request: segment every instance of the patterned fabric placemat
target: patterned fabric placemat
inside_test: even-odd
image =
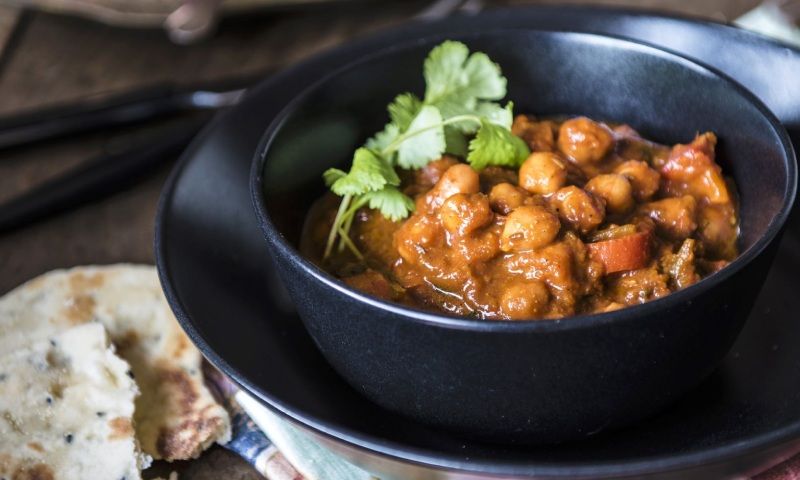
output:
[[[380,480],[367,472],[351,464],[323,446],[317,443],[309,436],[263,406],[259,402],[240,390],[235,396],[236,401],[255,423],[270,439],[278,450],[270,450],[266,472],[268,480]],[[750,480],[800,480],[800,453],[760,474],[750,477]],[[744,476],[740,480],[747,480]]]

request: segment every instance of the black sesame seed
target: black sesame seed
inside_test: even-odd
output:
[[[55,340],[51,339],[50,338],[50,342],[49,340],[51,346],[55,347],[56,345],[56,344]]]
[[[132,379],[134,379],[134,375],[132,371],[130,370],[129,370],[125,373]]]
[[[73,440],[73,436],[72,434],[68,434],[64,436],[66,443],[71,444]]]
[[[3,373],[0,373],[0,382],[5,381],[7,379],[7,375]],[[2,479],[0,479],[0,480],[4,480]]]
[[[99,411],[97,413],[96,411],[96,415],[99,417],[101,417],[105,416],[105,412]]]
[[[53,402],[53,398],[49,396],[47,396],[46,399],[46,403],[48,404],[52,404]]]

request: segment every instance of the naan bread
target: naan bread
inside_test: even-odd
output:
[[[118,265],[103,267],[85,267],[51,272],[36,278],[0,298],[0,355],[77,325],[99,321],[105,327],[120,356],[129,363],[141,392],[137,400],[134,416],[137,436],[144,452],[157,459],[176,460],[194,458],[215,441],[225,443],[230,439],[230,422],[226,410],[217,403],[204,384],[201,369],[202,356],[178,325],[164,298],[154,268],[145,266]]]
[[[72,328],[9,354],[0,357],[0,478],[11,480],[31,480],[140,479],[139,471],[148,463],[147,457],[139,453],[132,423],[134,399],[139,392],[130,376],[128,364],[115,355],[100,324],[87,324]]]

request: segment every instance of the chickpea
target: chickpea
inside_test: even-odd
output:
[[[489,193],[489,201],[492,209],[504,215],[510,214],[510,212],[524,203],[527,197],[527,193],[523,190],[509,183],[501,183],[494,186]]]
[[[567,186],[557,191],[551,199],[551,204],[555,207],[558,212],[560,217],[581,233],[586,233],[592,230],[601,224],[605,218],[604,202],[588,192],[575,186]]]
[[[476,262],[487,262],[496,256],[499,252],[499,231],[495,228],[489,227],[476,231],[471,235],[463,237],[456,237],[452,245],[467,264],[473,264]]]
[[[429,212],[435,210],[441,206],[447,198],[458,193],[476,193],[480,191],[479,174],[469,166],[465,164],[457,164],[449,168],[444,172],[439,180],[429,192],[422,198],[423,204]]]
[[[689,237],[697,228],[696,218],[697,204],[695,198],[689,195],[679,197],[671,197],[645,204],[640,207],[640,211],[649,216],[655,223],[658,229],[664,234],[676,240],[681,240]]]
[[[516,320],[531,319],[540,317],[547,312],[550,296],[547,286],[542,282],[537,280],[525,281],[527,282],[513,284],[507,287],[502,294],[500,301],[500,308],[502,312],[510,318]]]
[[[658,191],[660,184],[661,177],[659,173],[653,169],[645,162],[641,161],[631,160],[623,163],[614,168],[614,173],[625,176],[629,181],[633,189],[633,195],[637,201],[648,201]]]
[[[558,154],[547,152],[533,152],[522,165],[519,172],[519,183],[521,187],[534,194],[549,194],[553,193],[563,186],[566,182],[567,176],[567,172],[565,164]]]
[[[557,237],[561,226],[557,217],[545,208],[541,206],[521,206],[510,213],[506,220],[500,240],[500,249],[506,252],[531,250],[548,245]]]
[[[587,191],[605,200],[607,209],[610,213],[617,214],[623,214],[630,210],[634,205],[633,190],[630,182],[626,177],[618,174],[604,174],[592,178],[584,187]]]
[[[430,162],[421,169],[414,171],[414,184],[416,184],[429,188],[436,184],[441,178],[446,170],[460,162],[453,157],[445,155],[441,158]]]
[[[613,146],[614,140],[612,132],[607,126],[593,121],[585,117],[579,117],[565,121],[559,129],[558,142],[559,150],[580,165],[596,163],[603,159],[609,152]]]
[[[414,214],[394,232],[394,243],[400,256],[411,265],[415,265],[419,263],[419,258],[424,255],[425,250],[430,246],[436,243],[442,238],[442,228],[438,222],[432,221],[432,217],[427,215],[418,215]]]
[[[453,235],[462,236],[466,235],[491,222],[493,218],[493,213],[490,207],[488,198],[483,193],[468,194],[462,193],[458,193],[447,198],[440,208],[439,213],[442,224],[447,231]]]

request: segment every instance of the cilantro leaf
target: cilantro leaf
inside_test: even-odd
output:
[[[478,115],[487,119],[492,123],[503,127],[508,130],[510,130],[513,122],[513,102],[508,102],[505,107],[501,107],[499,104],[490,102],[480,102],[475,109]]]
[[[500,100],[506,95],[507,87],[507,81],[502,75],[499,65],[493,62],[485,53],[479,52],[475,52],[469,58],[464,66],[464,70],[467,80],[463,90],[465,95],[469,95],[476,98],[488,100]]]
[[[468,141],[465,135],[460,131],[450,125],[444,127],[445,142],[446,144],[445,152],[460,157],[465,158],[468,153]]]
[[[393,124],[401,131],[406,131],[415,117],[416,117],[423,105],[421,100],[411,93],[404,93],[396,97],[392,103],[387,107]]]
[[[444,119],[448,119],[459,116],[465,116],[478,117],[479,115],[475,110],[477,103],[473,102],[469,104],[465,103],[457,103],[445,102],[438,105]],[[449,125],[465,134],[474,134],[480,125],[474,120],[465,120],[449,124]]]
[[[409,126],[408,132],[415,132],[399,144],[397,151],[397,162],[401,167],[409,169],[422,168],[429,162],[440,157],[444,151],[446,147],[442,117],[438,109],[432,106],[423,106]]]
[[[449,96],[455,91],[461,88],[464,82],[463,67],[469,55],[469,50],[463,43],[454,41],[445,41],[430,51],[424,63],[423,71],[426,83],[425,102],[430,103]]]
[[[364,199],[368,201],[369,208],[379,210],[383,216],[395,222],[405,218],[414,210],[414,203],[412,199],[393,186],[387,186],[380,190],[371,192],[365,194]]]
[[[426,82],[425,103],[438,106],[447,106],[442,113],[447,117],[449,106],[461,105],[469,109],[474,108],[476,99],[491,100],[498,100],[505,96],[507,85],[506,79],[502,76],[500,67],[489,59],[485,53],[477,52],[470,55],[467,46],[460,42],[445,41],[431,51],[424,64],[424,75]]]
[[[346,172],[336,168],[330,168],[323,173],[323,178],[325,183],[327,187],[331,187],[335,182],[341,178],[347,176]]]
[[[382,189],[385,185],[400,185],[400,180],[393,168],[373,151],[363,147],[356,150],[350,171],[344,176],[340,176],[341,171],[328,173],[327,178],[331,179],[337,177],[331,185],[331,191],[340,196],[350,195],[355,196]]]
[[[446,119],[458,116],[472,117],[472,118],[447,124],[448,126],[456,129],[467,135],[475,134],[480,126],[479,119],[484,118],[495,124],[510,130],[513,120],[513,103],[509,101],[505,107],[493,102],[486,102],[482,101],[477,103],[474,107],[469,108],[462,105],[447,105],[439,109],[446,108],[442,112],[442,116]]]
[[[490,165],[517,167],[521,165],[530,153],[527,144],[508,130],[485,119],[481,119],[481,126],[476,135],[469,145],[469,152],[467,159],[471,166],[478,171]]]
[[[365,142],[366,147],[372,150],[380,152],[387,148],[400,134],[399,128],[394,123],[388,123],[381,132],[379,132]]]

